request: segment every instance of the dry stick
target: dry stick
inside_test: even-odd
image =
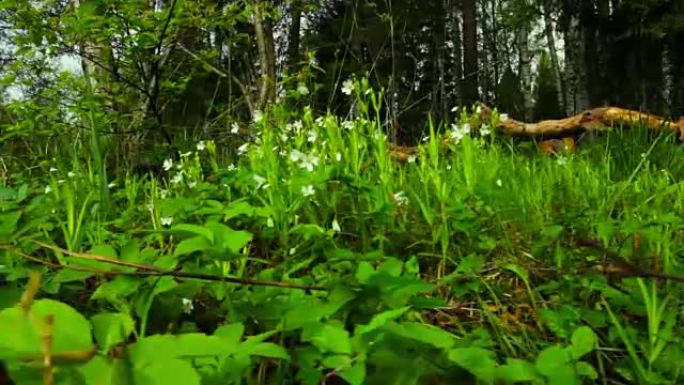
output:
[[[276,281],[267,281],[244,278],[230,277],[204,273],[197,273],[169,270],[161,269],[151,265],[128,262],[92,254],[74,252],[52,245],[37,241],[31,241],[40,246],[54,251],[58,251],[73,257],[88,260],[92,260],[110,264],[128,267],[134,267],[141,270],[126,272],[127,271],[109,270],[90,269],[73,266],[66,266],[44,261],[34,257],[29,256],[15,250],[11,250],[18,255],[31,260],[44,264],[48,263],[56,268],[66,268],[74,270],[85,271],[103,275],[118,276],[122,275],[129,276],[169,276],[177,278],[200,279],[200,280],[224,282],[244,285],[277,287],[289,289],[295,289],[317,291],[327,291],[328,289],[322,286],[310,285]]]
[[[600,241],[592,239],[580,239],[575,243],[579,246],[594,249],[603,253],[613,262],[617,265],[608,267],[601,265],[601,272],[608,273],[618,274],[625,278],[653,278],[678,282],[684,282],[684,275],[660,273],[644,270],[628,262],[626,258],[618,254],[607,249]]]
[[[53,340],[54,318],[54,314],[50,314],[45,317],[45,324],[42,336],[43,365],[43,385],[53,385],[54,383],[53,367],[52,362],[52,344]]]

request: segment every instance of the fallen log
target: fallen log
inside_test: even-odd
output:
[[[530,123],[508,118],[499,121],[494,130],[510,136],[527,137],[535,137],[543,139],[556,138],[564,138],[578,135],[584,132],[606,132],[617,126],[631,126],[642,125],[648,129],[656,131],[668,131],[679,134],[680,140],[684,141],[684,116],[677,122],[659,116],[637,111],[616,107],[600,107],[587,110],[579,114],[562,119],[546,120]],[[399,161],[405,161],[417,154],[418,148],[414,146],[394,146],[390,148],[392,158]],[[479,129],[482,122],[491,122],[492,109],[484,105],[480,105],[479,117],[475,116],[471,120],[470,124],[473,129]],[[445,136],[441,141],[444,146],[454,143],[454,139]]]

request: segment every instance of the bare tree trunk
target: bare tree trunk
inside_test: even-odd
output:
[[[478,61],[476,7],[475,0],[462,0],[461,6],[463,17],[463,34],[464,78],[464,103],[470,105],[478,101],[479,96],[478,83]]]
[[[533,97],[531,63],[532,59],[528,44],[529,34],[529,27],[526,25],[522,25],[517,32],[517,41],[519,56],[519,70],[521,87],[523,98],[524,115],[526,120],[531,120],[534,106]]]
[[[565,57],[566,61],[565,65],[566,99],[566,115],[572,115],[579,111],[586,109],[589,105],[585,81],[586,77],[586,69],[583,62],[585,51],[585,42],[580,23],[578,3],[576,0],[565,0],[563,10],[565,22],[563,34],[564,38]]]
[[[287,61],[289,70],[294,72],[300,59],[300,42],[301,24],[302,8],[299,1],[293,1],[290,7],[291,24],[288,33]]]
[[[551,17],[551,6],[547,0],[543,2],[544,22],[544,29],[548,47],[550,59],[555,79],[555,85],[559,106],[562,111],[566,111],[566,100],[563,88],[563,81],[556,45],[556,41],[554,33],[553,21]]]
[[[253,11],[254,25],[256,36],[261,76],[261,80],[259,86],[259,98],[258,107],[261,111],[270,104],[275,99],[276,93],[276,75],[274,38],[270,24],[263,16],[263,8],[267,4],[263,1],[257,1],[254,5]]]
[[[459,14],[459,10],[457,8],[451,7],[450,18],[452,21],[452,26],[451,41],[453,44],[453,55],[454,63],[453,68],[454,88],[454,104],[460,107],[463,103],[463,61],[462,48],[461,27]]]

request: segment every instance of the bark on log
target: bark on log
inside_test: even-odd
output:
[[[680,140],[684,141],[684,116],[677,122],[658,116],[642,112],[615,107],[602,107],[586,110],[581,113],[567,118],[554,120],[547,120],[531,123],[510,119],[500,121],[494,130],[510,136],[535,137],[544,139],[569,137],[587,131],[607,132],[616,126],[631,126],[642,125],[650,130],[659,131],[664,130],[679,134]],[[418,152],[418,147],[391,146],[391,155],[395,160],[405,161]],[[490,121],[492,109],[481,104],[479,121],[485,122]],[[441,140],[443,145],[448,145],[453,141],[447,137]],[[478,129],[480,123],[471,120],[471,127]]]

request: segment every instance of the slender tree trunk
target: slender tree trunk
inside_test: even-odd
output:
[[[463,85],[464,81],[463,74],[463,62],[461,30],[461,24],[458,9],[452,7],[451,10],[452,29],[451,36],[451,40],[453,44],[453,55],[454,65],[452,66],[453,70],[454,86],[454,102],[456,106],[462,106],[464,101],[463,96]]]
[[[585,55],[585,43],[579,16],[579,5],[576,0],[564,0],[563,9],[565,24],[563,33],[564,37],[565,55],[566,62],[565,69],[566,91],[566,114],[569,116],[587,108],[589,104],[585,81],[586,77],[586,67],[583,59]]]
[[[519,69],[521,89],[523,96],[524,120],[531,121],[534,107],[533,96],[531,63],[532,59],[528,44],[529,34],[529,27],[526,25],[522,25],[517,32],[517,41],[519,56]]]
[[[274,39],[270,23],[264,18],[263,9],[267,5],[265,1],[258,1],[254,4],[253,13],[254,25],[257,43],[261,76],[259,87],[259,98],[258,107],[261,111],[268,106],[275,99],[276,93],[276,75]]]
[[[464,88],[464,104],[470,105],[478,101],[479,97],[478,84],[478,63],[476,5],[475,0],[461,0],[461,6],[463,17],[463,36]]]
[[[294,72],[300,59],[300,43],[301,23],[302,9],[301,4],[297,1],[293,1],[290,7],[291,24],[288,33],[287,61],[289,70]]]
[[[563,77],[561,72],[559,60],[558,56],[554,31],[553,21],[551,17],[551,6],[548,1],[544,1],[543,6],[544,30],[549,52],[549,56],[554,74],[555,80],[555,87],[557,95],[559,107],[560,107],[561,111],[566,111],[566,100],[563,85]]]

